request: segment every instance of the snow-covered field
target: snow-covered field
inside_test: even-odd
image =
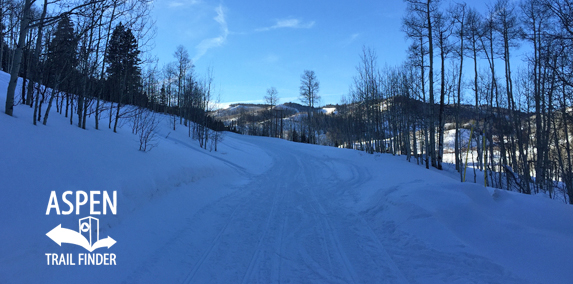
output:
[[[170,130],[168,121],[163,121],[159,131],[158,146],[148,153],[139,152],[137,138],[127,125],[114,134],[110,129],[95,130],[90,117],[87,131],[69,125],[68,119],[53,112],[47,125],[32,126],[30,107],[16,106],[14,118],[3,114],[7,75],[0,72],[0,223],[0,283],[370,283],[569,283],[573,277],[573,207],[554,200],[491,189],[469,183],[463,184],[446,174],[421,167],[390,155],[370,155],[358,151],[294,143],[278,139],[226,134],[218,152],[201,150],[196,142],[187,137],[187,129]],[[115,266],[49,265],[45,253],[70,254],[88,253],[81,247],[65,243],[59,246],[45,234],[55,227],[77,228],[79,218],[89,216],[89,206],[82,206],[79,215],[46,215],[50,192],[79,191],[117,191],[117,215],[98,215],[101,237],[111,236],[117,243],[109,248],[96,249],[94,253],[114,253],[118,262]],[[62,210],[69,208],[61,201]]]

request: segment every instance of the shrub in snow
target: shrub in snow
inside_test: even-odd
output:
[[[138,108],[135,112],[132,120],[134,133],[138,135],[140,144],[139,146],[139,150],[145,152],[150,151],[153,147],[157,146],[156,141],[156,130],[159,124],[160,119],[156,113],[146,108]]]

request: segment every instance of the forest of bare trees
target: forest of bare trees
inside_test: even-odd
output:
[[[89,0],[73,1],[63,0],[39,2],[35,0],[1,0],[0,5],[0,70],[10,73],[5,113],[14,116],[14,106],[21,104],[34,108],[33,123],[41,122],[47,125],[50,112],[54,111],[69,118],[69,122],[85,129],[87,119],[94,119],[96,129],[100,128],[102,122],[106,121],[109,128],[116,132],[119,124],[129,122],[133,127],[133,132],[140,135],[140,150],[146,151],[153,136],[152,132],[159,120],[155,113],[162,113],[173,116],[173,129],[179,124],[189,127],[189,136],[198,140],[201,147],[215,149],[223,126],[209,115],[215,103],[212,87],[213,78],[209,71],[203,80],[194,73],[194,67],[184,46],[178,46],[174,52],[174,63],[169,63],[161,71],[156,60],[147,53],[151,48],[150,42],[154,36],[154,24],[150,14],[153,2],[145,0]],[[16,89],[18,76],[24,79],[21,89]]]
[[[359,147],[368,152],[386,152],[406,155],[427,166],[441,169],[445,153],[444,140],[447,133],[454,137],[453,162],[462,180],[468,179],[465,167],[467,153],[471,153],[475,162],[475,169],[484,172],[486,185],[518,191],[526,194],[543,192],[551,196],[556,195],[555,188],[561,189],[561,199],[573,202],[573,168],[571,155],[572,107],[573,2],[564,0],[529,0],[521,2],[498,0],[483,14],[467,4],[430,0],[424,1],[406,0],[407,10],[403,19],[403,30],[410,43],[408,58],[402,66],[379,69],[375,51],[364,47],[347,105],[337,113],[345,118],[330,132],[338,144],[348,147]]]

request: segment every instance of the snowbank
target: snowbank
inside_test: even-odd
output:
[[[76,229],[78,218],[89,215],[89,206],[82,206],[79,215],[57,215],[53,209],[50,215],[46,215],[50,192],[55,191],[59,197],[65,191],[117,191],[118,209],[117,215],[100,216],[100,234],[112,236],[120,249],[127,241],[134,242],[133,233],[120,229],[128,223],[128,228],[149,236],[150,229],[167,231],[156,240],[159,245],[177,223],[181,221],[179,210],[197,211],[208,202],[230,194],[240,185],[263,172],[273,162],[269,156],[255,145],[236,139],[234,134],[226,134],[216,153],[199,148],[198,143],[187,136],[187,128],[178,125],[177,131],[173,131],[166,116],[162,119],[158,132],[157,147],[146,153],[139,151],[138,136],[131,134],[131,126],[127,123],[115,133],[108,129],[105,116],[100,123],[101,130],[95,130],[93,117],[88,117],[87,131],[69,124],[69,119],[57,113],[54,105],[46,127],[40,123],[35,127],[32,123],[32,109],[24,105],[15,106],[14,117],[5,115],[2,102],[0,121],[0,149],[0,181],[2,179],[0,205],[0,244],[0,283],[15,282],[36,282],[46,275],[55,275],[66,271],[64,267],[47,266],[44,254],[53,252],[64,253],[78,251],[76,247],[63,245],[61,251],[45,234],[61,223],[62,227]],[[0,71],[0,101],[4,102],[9,75]],[[68,206],[60,201],[62,210],[67,210]],[[128,254],[124,251],[124,264]]]

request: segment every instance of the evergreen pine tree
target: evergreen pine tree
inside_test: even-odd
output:
[[[117,127],[120,116],[120,108],[123,103],[129,103],[134,104],[137,102],[136,98],[145,98],[145,101],[142,100],[137,103],[141,106],[146,106],[147,102],[147,98],[139,92],[141,83],[141,70],[139,66],[140,62],[138,56],[140,52],[138,49],[137,42],[130,29],[124,27],[121,21],[115,28],[110,39],[106,56],[105,61],[108,65],[106,71],[108,76],[107,81],[107,88],[110,94],[110,101],[117,102],[115,114],[114,132],[117,132]]]
[[[160,105],[162,108],[162,110],[166,110],[165,109],[167,105],[167,95],[166,91],[165,84],[163,84],[160,90],[160,102],[159,100]]]
[[[110,39],[109,45],[106,58],[106,62],[108,66],[106,71],[108,76],[108,86],[112,95],[111,100],[120,103],[130,103],[135,104],[138,97],[142,95],[139,94],[141,78],[140,60],[138,57],[140,52],[138,48],[136,39],[129,28],[125,28],[121,22],[115,28]]]
[[[46,65],[48,69],[46,73],[48,76],[47,81],[47,85],[51,87],[70,92],[68,84],[61,84],[72,80],[64,80],[72,75],[78,63],[77,52],[77,46],[78,42],[76,37],[74,34],[74,28],[73,23],[68,15],[64,15],[59,21],[53,38],[48,46],[47,62]]]

